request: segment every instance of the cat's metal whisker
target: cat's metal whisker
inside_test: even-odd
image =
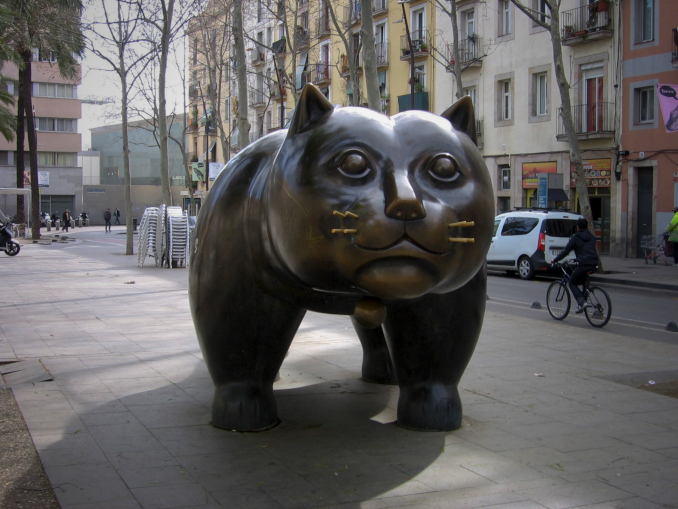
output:
[[[331,233],[342,233],[346,234],[351,233],[357,233],[357,229],[333,229],[332,228]]]
[[[474,243],[476,239],[472,238],[467,238],[453,237],[448,239],[450,242],[463,243]]]
[[[468,227],[473,226],[475,225],[474,221],[459,221],[461,222],[457,222],[451,223],[447,226],[451,228],[460,227]]]
[[[333,214],[342,217],[342,218],[349,217],[356,219],[359,217],[358,215],[349,211],[342,212],[335,210],[334,209]]]

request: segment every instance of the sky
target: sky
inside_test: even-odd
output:
[[[91,146],[91,128],[120,123],[120,105],[121,91],[117,74],[102,69],[107,69],[109,65],[87,49],[84,59],[81,63],[82,71],[82,82],[78,89],[78,98],[85,99],[103,100],[109,98],[115,99],[115,103],[103,105],[82,104],[82,118],[79,122],[79,131],[82,135],[82,150],[88,150]],[[183,90],[182,83],[178,72],[174,69],[168,68],[168,72],[166,92],[167,98],[167,113],[171,113],[171,105],[178,104],[183,108],[182,96]],[[104,20],[102,0],[95,0],[85,4],[85,10],[83,14],[83,23],[89,23],[93,20]],[[107,6],[115,7],[115,0],[104,0]]]

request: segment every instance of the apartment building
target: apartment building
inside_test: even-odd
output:
[[[678,102],[676,95],[678,87],[678,3],[673,0],[628,0],[623,2],[623,62],[623,88],[622,147],[624,151],[620,171],[621,192],[616,196],[621,219],[616,225],[615,236],[618,240],[614,254],[620,256],[643,256],[644,252],[640,245],[643,236],[662,233],[673,216],[672,210],[678,203]]]
[[[77,155],[81,148],[81,136],[78,132],[78,122],[81,118],[81,102],[78,98],[77,89],[81,82],[79,68],[77,78],[70,80],[63,78],[59,73],[56,63],[43,58],[36,49],[31,65],[32,79],[32,101],[37,132],[39,175],[41,189],[40,208],[42,212],[61,214],[65,208],[69,208],[73,216],[81,211],[82,203],[82,172],[77,161]],[[0,136],[0,187],[16,187],[16,141],[8,142]],[[14,64],[4,62],[1,73],[17,81],[19,71]],[[16,214],[16,199],[12,197],[0,202],[0,206],[6,214]],[[24,144],[26,152],[26,171],[25,188],[30,186],[30,173],[27,135]],[[8,90],[17,95],[16,85],[10,84]]]
[[[578,200],[564,127],[559,113],[561,102],[555,77],[550,33],[517,9],[510,0],[457,0],[463,92],[473,99],[481,149],[494,183],[497,214],[515,207],[536,206],[537,173],[558,173],[563,175],[563,189],[549,191],[549,205],[578,210]],[[617,165],[617,148],[620,138],[621,112],[621,84],[619,15],[614,0],[563,0],[560,11],[563,62],[569,83],[573,117],[587,176],[587,184],[601,253],[610,253],[620,216],[619,204],[616,198],[621,192],[622,185]],[[439,35],[437,42],[439,53],[448,52],[437,64],[435,112],[440,113],[455,100],[456,86],[453,74],[452,31],[450,16],[438,11],[436,23]],[[547,21],[549,13],[543,1],[529,0],[529,4]]]
[[[335,106],[346,106],[356,102],[349,78],[349,52],[332,19],[333,12],[346,39],[351,39],[357,75],[361,78],[363,61],[361,39],[362,16],[359,2],[328,2],[324,0],[302,0],[298,2],[256,0],[246,5],[244,20],[246,36],[248,82],[249,140],[253,141],[286,125],[293,114],[297,99],[305,83],[314,83]],[[227,14],[207,11],[190,22],[190,76],[189,98],[191,102],[189,125],[192,160],[226,162],[235,154],[238,135],[235,115],[237,104],[236,59],[231,34],[222,35],[216,28]],[[383,113],[390,115],[410,109],[410,87],[411,53],[415,61],[415,109],[433,110],[435,73],[435,10],[427,0],[417,0],[402,4],[390,0],[373,0],[372,5],[380,96]],[[209,75],[216,56],[225,64],[222,76]],[[219,112],[224,133],[220,131],[211,106],[216,102],[220,105]],[[360,105],[367,103],[365,82],[360,79]],[[410,31],[410,38],[406,32],[406,24]],[[211,46],[204,43],[211,39]]]

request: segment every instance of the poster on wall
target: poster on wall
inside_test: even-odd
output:
[[[557,162],[553,161],[553,162],[523,163],[522,168],[522,189],[538,189],[538,179],[537,175],[540,173],[557,173]]]
[[[38,187],[49,187],[49,172],[47,171],[39,171],[38,174]]]
[[[192,165],[192,182],[204,182],[206,177],[205,166],[205,162],[193,162]]]
[[[678,85],[666,84],[658,84],[658,97],[665,124],[666,132],[671,133],[678,132],[678,99],[677,95],[678,91]]]
[[[612,159],[594,159],[592,160],[582,160],[586,181],[587,187],[611,187],[612,165]],[[571,187],[576,187],[577,177],[573,166],[571,165],[570,171],[571,179]]]
[[[218,162],[210,162],[209,165],[209,177],[211,181],[215,180],[224,167],[224,163]]]

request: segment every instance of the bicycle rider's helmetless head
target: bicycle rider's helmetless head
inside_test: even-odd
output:
[[[588,222],[586,218],[580,217],[577,222],[577,227],[579,231],[583,231],[588,229]]]

